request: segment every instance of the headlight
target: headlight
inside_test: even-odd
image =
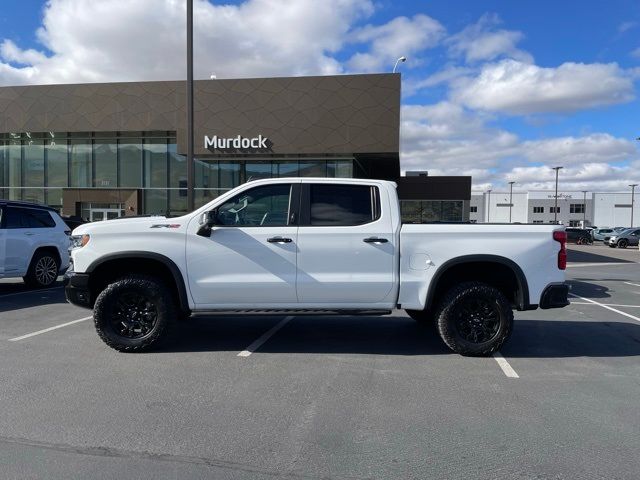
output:
[[[75,235],[70,237],[71,246],[69,247],[72,249],[81,248],[85,246],[89,243],[90,239],[90,235],[89,234],[86,234],[82,235]]]

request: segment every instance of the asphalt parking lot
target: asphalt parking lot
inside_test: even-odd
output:
[[[638,249],[616,250],[599,245],[571,247],[567,277],[572,286],[572,304],[565,309],[517,313],[514,334],[496,358],[465,358],[448,352],[431,328],[420,326],[399,311],[387,317],[237,316],[197,317],[184,322],[171,345],[150,354],[122,354],[107,348],[96,335],[88,312],[65,303],[61,287],[29,292],[18,281],[0,281],[0,466],[2,479],[51,478],[208,478],[243,479],[302,478],[389,478],[586,479],[637,478],[640,471],[640,264]]]

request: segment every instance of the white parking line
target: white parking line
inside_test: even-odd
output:
[[[254,352],[281,328],[294,318],[294,316],[287,316],[246,348],[246,349],[237,354],[237,356],[242,357],[248,357]]]
[[[591,267],[610,266],[631,265],[637,262],[612,262],[590,263],[577,263],[567,262],[567,268],[572,267]]]
[[[506,376],[510,378],[519,378],[519,376],[509,363],[499,352],[494,352],[493,357],[496,361]]]
[[[640,287],[640,284],[630,282],[626,282],[627,281],[623,282],[623,283],[634,286],[639,287]]]
[[[640,305],[636,305],[616,304],[603,304],[601,305],[615,307],[636,308],[640,308]],[[592,305],[592,303],[586,302],[573,302],[572,300],[571,304],[584,305]]]
[[[87,317],[76,320],[44,329],[17,337],[8,340],[13,342],[18,341],[55,330],[61,328],[81,322],[94,318],[92,316]]]
[[[597,302],[593,300],[575,295],[575,297],[580,298],[580,299],[590,303],[593,304],[597,305],[601,307],[617,313],[621,315],[625,316],[634,320],[640,322],[640,317],[635,316],[614,308],[608,305]]]
[[[42,289],[32,290],[26,291],[0,295],[0,299],[13,296],[32,293],[38,293],[56,290],[62,290],[62,287],[51,287],[53,288]]]

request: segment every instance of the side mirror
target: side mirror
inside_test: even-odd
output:
[[[199,220],[199,228],[197,234],[204,237],[210,237],[212,231],[212,227],[215,226],[218,214],[218,209],[213,210],[204,212],[201,216]]]

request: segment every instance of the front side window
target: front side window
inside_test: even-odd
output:
[[[290,204],[291,184],[276,184],[274,185],[262,186],[247,190],[237,195],[218,207],[217,224],[223,226],[251,227],[266,226],[281,226],[288,225]]]
[[[372,186],[362,185],[311,184],[310,189],[310,212],[309,225],[314,226],[351,226],[360,225],[371,222],[377,219],[379,215],[378,209],[379,199],[378,189]]]

